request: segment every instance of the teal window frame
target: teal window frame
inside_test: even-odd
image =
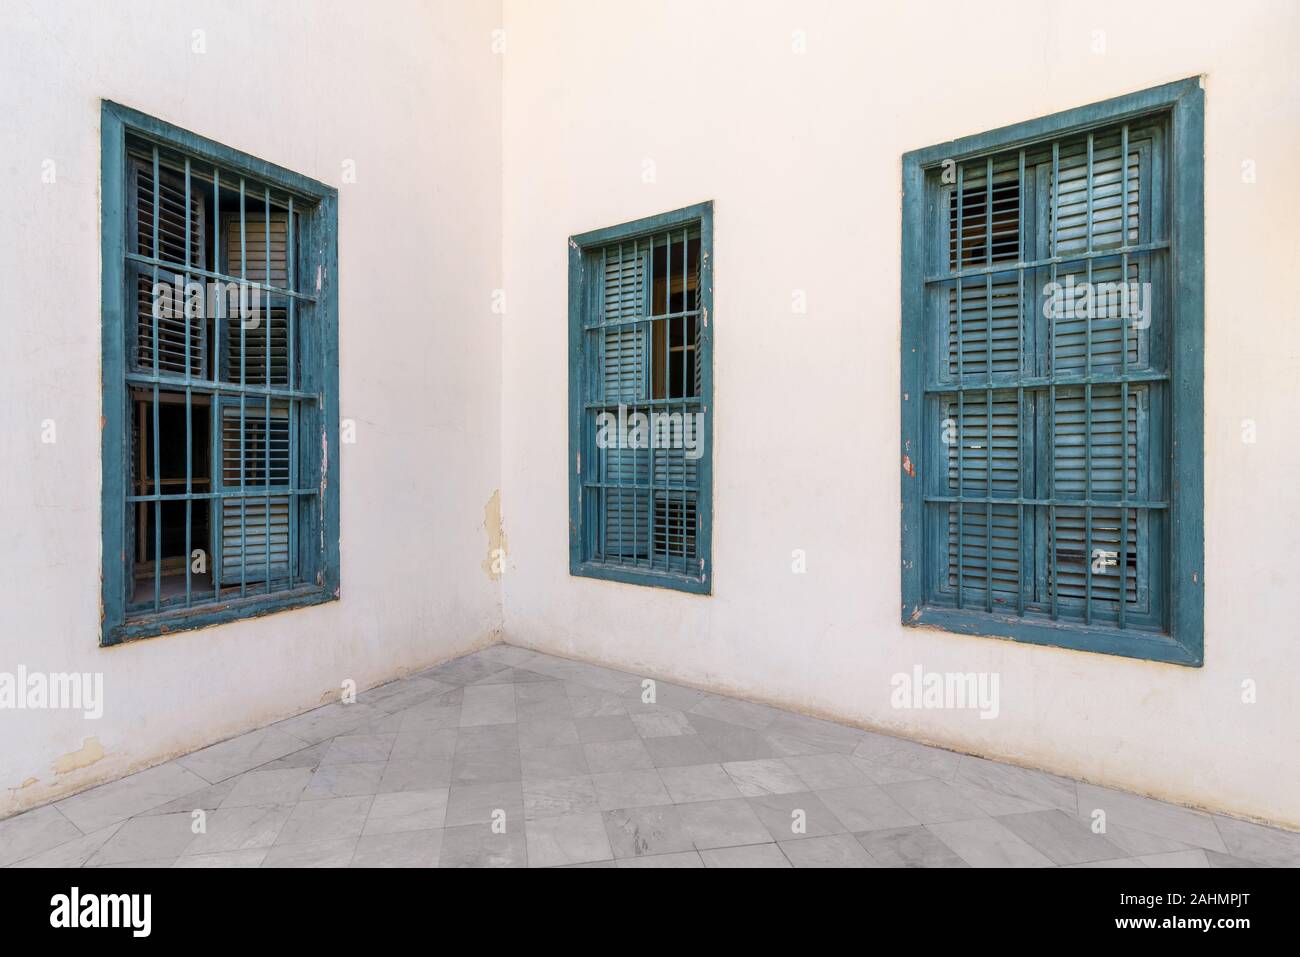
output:
[[[107,99],[101,103],[102,531],[101,646],[220,624],[338,600],[340,586],[339,528],[338,405],[337,191],[333,188]],[[141,370],[131,362],[131,337],[137,335],[130,278],[133,268],[170,282],[176,273],[202,282],[240,278],[198,268],[174,269],[156,254],[145,257],[128,244],[132,213],[128,144],[152,146],[155,176],[161,154],[182,165],[188,195],[191,165],[219,171],[226,189],[239,190],[246,181],[261,190],[250,198],[289,204],[286,219],[289,277],[284,288],[263,284],[268,298],[281,295],[289,317],[297,310],[297,336],[293,318],[288,319],[287,386],[273,388],[268,370],[265,383],[196,378],[188,359],[183,372]],[[239,584],[239,596],[193,594],[187,553],[185,594],[162,600],[156,587],[151,608],[130,601],[133,575],[129,510],[143,499],[157,511],[165,500],[203,502],[215,510],[240,493],[220,489],[220,451],[211,460],[211,492],[194,494],[188,452],[185,491],[164,499],[154,453],[154,493],[132,494],[132,388],[152,389],[155,433],[159,390],[183,395],[188,415],[194,395],[204,395],[216,422],[220,409],[232,403],[248,421],[270,419],[266,402],[293,404],[286,468],[292,478],[278,491],[294,512],[310,519],[288,518],[288,577],[276,587],[253,577]],[[273,490],[264,484],[240,490],[252,507],[265,498],[268,544]],[[219,544],[207,558],[213,568],[220,561]],[[261,229],[262,219],[250,217],[247,230]],[[304,290],[295,286],[294,275],[303,277]],[[209,534],[219,536],[215,522]],[[187,331],[185,355],[191,348]]]
[[[902,156],[901,349],[901,621],[906,625],[1197,667],[1204,663],[1203,425],[1204,259],[1204,93],[1199,76],[907,153]],[[927,287],[938,260],[950,276],[967,272],[962,265],[949,266],[947,253],[936,252],[936,224],[942,221],[938,172],[980,161],[1020,150],[1022,176],[1025,149],[1121,125],[1159,118],[1166,132],[1163,184],[1151,188],[1164,220],[1164,291],[1169,341],[1162,378],[1167,411],[1158,419],[1167,429],[1156,449],[1167,456],[1167,516],[1158,539],[1149,542],[1165,565],[1158,581],[1152,582],[1150,599],[1162,618],[1157,628],[1126,627],[1121,610],[1118,622],[1092,622],[1091,576],[1084,622],[1049,614],[1017,608],[992,609],[992,597],[975,608],[942,600],[935,582],[950,546],[926,502],[935,504],[934,485],[950,467],[934,452],[932,393],[951,392],[928,381],[937,338],[927,311]],[[1091,352],[1086,374],[1065,380],[1054,370],[1032,384],[1055,395],[1062,384],[1092,392]],[[1017,244],[1018,264],[985,267],[984,272],[1014,272],[1030,258]],[[988,395],[1005,386],[1031,388],[1017,376],[996,384],[990,370]],[[1022,569],[1025,563],[1022,518],[1016,532]],[[986,394],[982,377],[976,395],[981,402]],[[1022,485],[1011,505],[1026,498]],[[1056,262],[1080,260],[1064,254]],[[960,481],[957,502],[966,495]],[[1017,445],[1026,442],[1022,425]],[[1025,308],[1023,291],[1017,309]]]
[[[572,576],[664,588],[701,595],[712,594],[712,561],[713,345],[716,322],[713,309],[713,205],[711,201],[568,237],[569,350],[569,464],[570,572]],[[699,367],[697,393],[688,400],[669,399],[662,407],[672,411],[699,410],[704,418],[694,487],[670,486],[669,500],[679,492],[694,494],[696,521],[694,556],[679,569],[656,569],[652,560],[632,566],[600,560],[595,547],[599,519],[589,519],[588,496],[602,491],[592,485],[591,464],[596,458],[592,411],[600,399],[592,372],[600,357],[590,354],[588,343],[602,316],[600,271],[602,250],[614,245],[648,241],[652,250],[659,234],[685,235],[687,230],[699,237],[697,300],[694,316]],[[632,325],[651,327],[665,318],[648,316]],[[645,397],[630,404],[646,407]],[[654,493],[643,487],[638,495]],[[655,314],[652,299],[648,314]],[[582,474],[586,462],[589,476]]]

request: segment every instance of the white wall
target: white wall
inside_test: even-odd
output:
[[[99,722],[71,712],[0,711],[0,816],[315,705],[351,677],[362,687],[455,655],[497,637],[501,588],[479,567],[489,548],[483,508],[500,484],[500,323],[490,312],[490,293],[500,284],[501,60],[489,47],[501,13],[495,2],[226,2],[4,2],[0,7],[0,297],[4,351],[0,361],[0,460],[5,463],[0,509],[0,670],[104,672],[106,706]],[[100,581],[100,98],[111,99],[340,188],[341,415],[357,422],[357,441],[341,452],[342,600],[325,606],[105,649],[97,648]],[[55,420],[57,443],[41,444],[42,421]],[[206,53],[192,53],[194,30],[205,30]],[[356,163],[356,183],[340,182],[346,159]],[[41,183],[46,159],[55,161],[56,183]]]
[[[1300,444],[1295,441],[1300,324],[1289,288],[1298,260],[1300,97],[1294,66],[1300,23],[1294,3],[1122,2],[1078,3],[919,3],[658,1],[505,0],[504,263],[510,310],[504,326],[503,478],[511,563],[504,580],[506,640],[743,695],[1194,805],[1300,826],[1300,590],[1294,585],[1300,541]],[[900,155],[905,151],[1201,73],[1206,74],[1206,666],[1194,669],[900,627],[899,321]],[[714,596],[706,598],[567,575],[566,236],[709,199],[715,200],[715,437]],[[893,711],[888,678],[917,664],[934,671],[1000,672],[1003,714],[987,722],[966,711]],[[792,290],[807,290],[808,315],[791,314]],[[808,574],[791,574],[793,548],[807,550]],[[1258,444],[1241,443],[1242,419],[1257,421]],[[1241,703],[1243,680],[1258,682],[1258,704]],[[1255,160],[1258,182],[1242,184],[1242,160]],[[806,31],[807,54],[792,54],[794,30]],[[657,182],[642,182],[645,159],[656,163]],[[1093,52],[1094,30],[1105,31],[1105,53]]]

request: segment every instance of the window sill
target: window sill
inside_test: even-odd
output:
[[[959,634],[1006,639],[1019,642],[1196,667],[1203,666],[1203,654],[1199,648],[1194,649],[1168,635],[1129,629],[1121,631],[1113,627],[1084,625],[1078,623],[1009,616],[927,605],[919,607],[903,617],[903,624],[912,627],[928,627]]]
[[[162,611],[156,614],[138,615],[102,629],[100,645],[106,647],[132,641],[235,622],[338,600],[338,594],[316,586],[301,586],[294,589],[270,595],[253,595],[220,603]]]
[[[703,595],[711,595],[711,582],[705,577],[689,577],[678,573],[662,572],[608,565],[595,562],[573,562],[570,568],[570,574],[575,577],[581,577],[661,588]]]

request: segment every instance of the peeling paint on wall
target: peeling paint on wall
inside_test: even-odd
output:
[[[81,749],[60,756],[52,765],[54,771],[58,774],[65,774],[88,766],[97,762],[106,755],[98,737],[92,736],[84,739]]]
[[[494,581],[499,580],[504,569],[504,561],[508,551],[507,541],[502,522],[500,489],[496,489],[485,504],[484,515],[484,527],[487,533],[487,556],[481,566],[490,579]]]

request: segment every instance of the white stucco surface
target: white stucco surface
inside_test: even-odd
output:
[[[1293,586],[1300,536],[1299,453],[1294,422],[1300,330],[1287,279],[1296,271],[1300,94],[1293,65],[1300,23],[1291,3],[1090,3],[968,3],[886,4],[667,2],[636,5],[570,0],[543,4],[506,0],[509,49],[505,69],[505,273],[511,309],[504,327],[503,482],[512,564],[503,581],[508,641],[702,685],[1153,795],[1300,826],[1300,592]],[[899,620],[899,367],[900,157],[903,152],[1202,73],[1206,91],[1205,667],[1194,669],[900,627]],[[712,199],[715,203],[715,594],[708,598],[569,577],[567,568],[565,236]],[[986,721],[969,711],[892,709],[889,679],[919,663],[927,670],[1000,674],[1001,716]],[[791,574],[791,550],[806,550],[807,574]],[[1258,442],[1242,444],[1242,419],[1256,421]],[[807,315],[791,313],[795,289],[806,293]],[[1258,703],[1242,703],[1245,680],[1257,682]],[[1258,179],[1243,183],[1242,163],[1253,159]]]
[[[496,4],[456,2],[315,3],[5,2],[0,5],[0,273],[5,351],[0,363],[0,459],[5,463],[0,512],[0,670],[103,672],[105,712],[97,722],[68,711],[0,711],[0,816],[316,705],[350,678],[361,688],[495,639],[500,625],[500,588],[480,566],[489,549],[483,508],[499,485],[500,320],[490,312],[490,290],[499,286],[501,59],[489,48],[500,14]],[[356,421],[356,443],[341,447],[342,600],[319,607],[107,649],[97,648],[100,576],[100,98],[114,100],[339,188],[341,416]],[[56,423],[56,443],[42,444],[42,422]],[[54,161],[55,183],[41,182],[46,159]],[[355,161],[355,182],[343,182],[344,161]],[[193,52],[195,30],[203,30],[205,53]],[[94,737],[85,755],[60,762]]]
[[[1293,586],[1300,549],[1300,454],[1292,412],[1300,402],[1300,327],[1288,282],[1297,269],[1300,13],[1291,2],[1100,2],[928,3],[548,0],[177,4],[7,1],[0,5],[0,317],[6,350],[1,358],[0,669],[103,672],[106,712],[97,722],[72,712],[0,711],[0,817],[316,705],[352,678],[361,689],[497,639],[718,690],[1188,804],[1300,827],[1300,591]],[[1206,88],[1205,667],[1195,669],[904,628],[899,623],[899,322],[900,156],[904,151],[1198,74]],[[98,648],[100,548],[99,100],[109,98],[340,188],[341,417],[356,420],[357,442],[341,448],[342,599],[329,605],[106,649]],[[568,576],[566,236],[703,201],[715,201],[714,593],[707,598]],[[928,671],[997,672],[1001,714],[891,708],[890,677],[920,664]],[[503,576],[490,575],[498,506],[509,546]],[[791,573],[792,550],[807,552],[807,574]],[[57,442],[42,443],[45,420],[56,422]]]

